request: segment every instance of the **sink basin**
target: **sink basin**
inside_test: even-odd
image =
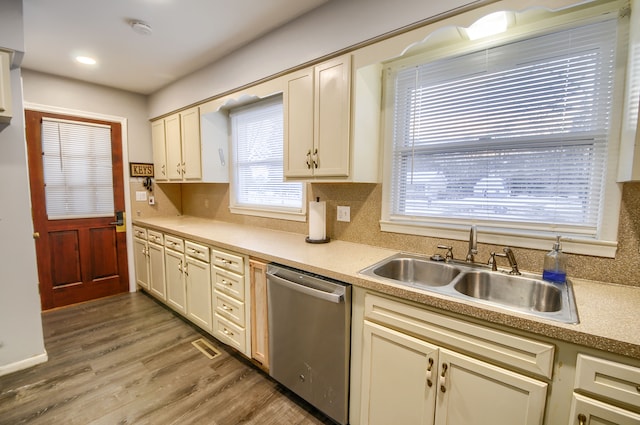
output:
[[[491,273],[480,271],[466,272],[453,286],[456,291],[470,297],[491,302],[518,309],[531,310],[539,312],[556,312],[562,310],[562,292],[559,287],[547,282],[540,280],[517,276]]]
[[[384,278],[394,281],[419,286],[423,286],[434,287],[447,285],[461,272],[458,268],[449,264],[436,262],[410,255],[401,254],[385,260],[370,267],[362,271],[361,273]]]
[[[579,323],[571,282],[561,285],[553,284],[542,280],[540,276],[524,273],[521,277],[498,271],[492,271],[484,265],[460,262],[448,263],[431,260],[424,256],[405,253],[398,253],[360,271],[360,274],[392,283],[446,295],[459,299],[497,307],[545,319],[566,323]]]

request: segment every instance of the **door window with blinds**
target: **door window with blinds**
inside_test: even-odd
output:
[[[233,162],[231,211],[235,213],[255,215],[295,220],[304,220],[304,188],[301,182],[284,182],[283,163],[284,142],[283,121],[283,104],[281,96],[276,96],[231,111],[229,115],[231,125]]]
[[[613,18],[510,41],[458,55],[423,62],[391,64],[387,73],[387,94],[392,111],[388,118],[391,152],[382,221],[468,226],[472,222],[495,228],[567,234],[585,238],[598,238],[598,225],[602,220],[604,192],[607,182],[610,141],[612,134],[612,121],[618,40],[618,15]]]
[[[46,205],[47,215],[49,220],[114,216],[112,164],[111,141],[111,130],[108,126],[90,123],[44,118],[42,122],[42,144]]]

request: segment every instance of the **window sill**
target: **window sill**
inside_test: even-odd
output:
[[[547,251],[554,245],[556,233],[552,231],[546,232],[518,229],[484,227],[478,224],[478,242],[507,246],[542,250]],[[380,225],[383,232],[401,233],[446,239],[461,240],[469,240],[469,228],[458,225],[438,223],[412,222],[394,222],[381,220]],[[609,241],[563,235],[562,242],[563,251],[568,253],[611,258],[615,258],[618,245],[616,241]]]
[[[230,206],[230,212],[234,214],[238,214],[268,218],[304,222],[306,221],[306,212],[293,212],[278,210],[271,210],[251,208],[246,207]]]

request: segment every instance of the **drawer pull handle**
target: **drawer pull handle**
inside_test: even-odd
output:
[[[586,425],[587,421],[587,419],[585,415],[583,414],[579,414],[578,417],[578,424],[581,425]]]
[[[224,285],[231,286],[231,283],[227,281],[224,279],[220,282]]]
[[[223,310],[231,312],[233,311],[233,308],[230,307],[225,304],[223,304],[222,307]]]
[[[232,332],[225,328],[223,328],[223,333],[227,336],[233,337],[234,336],[233,332]]]
[[[429,358],[428,360],[429,364],[427,370],[426,380],[428,387],[432,387],[433,386],[432,377],[432,371],[434,362],[433,358]]]

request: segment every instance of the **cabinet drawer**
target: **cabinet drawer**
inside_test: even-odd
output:
[[[206,263],[210,262],[209,261],[209,248],[203,245],[198,244],[190,241],[185,241],[185,251],[186,255],[191,257],[196,258]]]
[[[236,324],[244,328],[245,326],[245,304],[216,290],[214,293],[215,310],[219,315],[224,317]]]
[[[214,328],[213,332],[215,337],[235,348],[241,352],[245,352],[245,330],[222,317],[216,313],[214,315]]]
[[[148,230],[148,241],[159,245],[163,245],[164,241],[163,234],[159,232],[152,230]]]
[[[635,367],[586,355],[580,354],[577,357],[575,384],[573,388],[625,404],[640,409],[640,368]]]
[[[211,263],[220,268],[231,271],[240,275],[244,275],[244,258],[241,256],[233,254],[228,252],[212,249],[211,252]]]
[[[165,247],[169,248],[175,251],[184,252],[184,244],[183,240],[173,236],[169,235],[165,235]]]
[[[553,368],[555,347],[552,345],[460,320],[428,310],[422,307],[389,299],[368,292],[365,296],[365,318],[370,320],[424,339],[424,340],[453,347],[458,350],[470,353],[477,357],[481,357],[490,362],[494,362],[549,378],[551,378]]]
[[[245,301],[245,292],[244,277],[218,268],[217,266],[212,268],[214,288],[241,301]]]
[[[142,239],[147,239],[147,230],[144,228],[142,228],[137,226],[133,226],[133,231],[134,237],[136,237]]]

